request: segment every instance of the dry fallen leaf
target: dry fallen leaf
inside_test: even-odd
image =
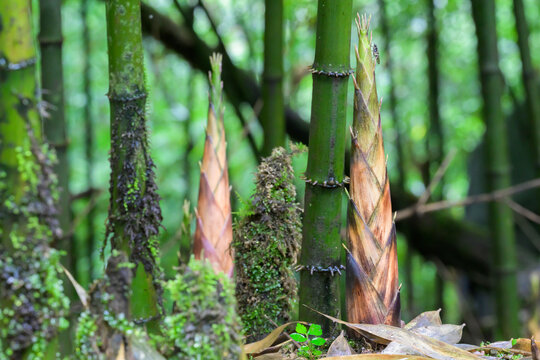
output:
[[[245,354],[250,354],[259,353],[268,348],[272,346],[272,345],[278,338],[285,329],[290,325],[294,324],[299,322],[289,322],[282,325],[273,330],[271,333],[261,340],[251,343],[244,345],[243,349]]]
[[[353,351],[344,335],[344,334],[343,330],[340,335],[333,341],[328,350],[326,356],[330,357],[333,356],[337,356],[350,355],[354,354],[354,351]]]
[[[315,311],[335,322],[340,323],[359,332],[359,333],[376,342],[385,345],[393,341],[412,348],[423,356],[430,357],[434,359],[445,360],[466,360],[479,359],[479,357],[455,346],[446,343],[406,329],[382,324],[377,325],[367,324],[355,324],[337,319],[328,315]]]
[[[65,267],[61,265],[63,270],[71,283],[74,287],[77,294],[80,299],[82,304],[85,309],[88,309],[89,303],[89,296],[86,290],[76,281],[72,275]]]
[[[532,352],[532,343],[531,339],[521,338],[514,340],[514,344],[512,346],[512,342],[510,342],[510,346],[512,349],[521,350],[529,352]],[[534,341],[534,344],[537,348],[539,344],[538,341]],[[497,344],[493,343],[488,345],[491,347],[492,346],[497,346],[495,345]]]
[[[343,356],[331,357],[326,357],[322,359],[329,360],[431,360],[433,359],[420,356],[398,355],[371,354],[358,354],[354,355]]]
[[[532,359],[535,360],[540,360],[540,351],[536,342],[534,339],[534,337],[531,337],[531,345]]]
[[[433,311],[429,311],[423,312],[415,317],[415,318],[405,325],[404,328],[410,330],[420,327],[430,326],[443,325],[440,317],[440,313],[441,309]]]

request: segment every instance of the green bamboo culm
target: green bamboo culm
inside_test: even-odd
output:
[[[518,43],[522,65],[522,79],[525,92],[525,102],[530,129],[532,129],[532,135],[534,150],[534,158],[536,162],[536,172],[540,175],[540,94],[538,90],[538,77],[532,63],[529,44],[529,31],[525,14],[525,8],[522,0],[513,0],[513,7],[518,38]]]
[[[261,111],[261,121],[264,132],[264,142],[261,156],[269,156],[273,148],[285,145],[285,129],[284,106],[283,83],[283,0],[265,0],[265,21],[264,44],[264,65],[262,91],[263,103]]]
[[[86,183],[87,189],[92,190],[94,186],[93,177],[92,177],[94,166],[93,156],[94,138],[94,132],[92,118],[93,99],[91,85],[91,36],[88,21],[89,21],[88,14],[89,2],[92,0],[81,0],[80,16],[83,28],[82,32],[83,54],[83,91],[85,96],[84,117],[85,142],[84,144],[86,167]],[[85,255],[87,259],[87,267],[78,266],[77,270],[77,278],[83,286],[93,280],[93,271],[92,256],[95,250],[96,236],[94,229],[96,210],[92,205],[85,219],[87,228],[85,240],[86,248],[81,256],[77,255],[79,259]],[[94,201],[92,194],[89,201],[90,202]]]
[[[486,127],[485,140],[485,153],[486,181],[489,191],[510,187],[510,171],[506,124],[501,106],[501,98],[504,86],[499,66],[494,0],[472,0],[472,13],[476,28],[478,44],[478,54],[481,90],[484,103],[483,108],[483,115]],[[518,301],[516,275],[516,253],[512,211],[504,202],[491,202],[489,206],[489,222],[493,241],[494,269],[493,277],[495,288],[497,323],[497,337],[508,338],[519,336],[518,311]]]
[[[49,247],[50,241],[61,239],[62,233],[57,218],[56,202],[58,195],[54,188],[56,181],[52,168],[54,156],[42,143],[41,124],[37,108],[38,104],[37,94],[36,55],[32,34],[31,2],[24,1],[5,1],[0,3],[0,89],[0,255],[0,346],[0,359],[56,359],[57,343],[56,334],[67,327],[66,315],[69,307],[69,301],[63,293],[59,252]]]
[[[428,13],[427,47],[428,69],[429,92],[428,90],[429,116],[429,135],[426,143],[427,149],[428,163],[438,168],[444,156],[444,137],[439,107],[439,68],[437,52],[438,50],[438,33],[435,9],[435,0],[427,0],[428,6]],[[427,166],[427,172],[426,180],[427,185],[431,181],[430,166]],[[444,187],[442,179],[437,189]],[[438,189],[436,195],[440,198],[441,194]]]
[[[158,254],[157,236],[161,221],[161,213],[153,169],[154,165],[150,156],[147,135],[145,111],[147,93],[145,87],[140,12],[140,0],[107,0],[106,6],[109,70],[109,92],[111,123],[111,158],[110,203],[106,238],[111,240],[113,252],[107,271],[115,274],[121,272],[109,267],[113,264],[123,264],[126,257],[133,265],[133,281],[131,285],[130,309],[123,309],[127,318],[144,319],[156,318],[160,314],[161,290],[159,283],[160,274],[156,261]]]
[[[321,324],[326,335],[335,334],[337,330],[336,325],[309,309],[305,305],[326,314],[340,318],[340,298],[338,268],[341,272],[341,241],[340,236],[341,212],[343,191],[341,187],[344,181],[345,141],[345,128],[347,105],[348,80],[350,73],[350,49],[352,10],[352,0],[335,1],[331,0],[318,0],[315,59],[312,66],[313,80],[313,87],[308,161],[306,173],[306,185],[304,206],[303,239],[300,261],[301,268],[299,296],[300,300],[300,320]]]
[[[58,178],[59,196],[58,208],[59,212],[58,217],[64,236],[58,247],[66,252],[65,262],[69,271],[74,272],[76,258],[71,255],[70,227],[71,223],[69,191],[69,166],[67,154],[67,145],[66,124],[64,114],[64,91],[63,78],[62,53],[61,0],[41,0],[39,4],[40,10],[40,25],[39,40],[41,55],[41,76],[42,98],[44,102],[45,112],[43,120],[44,137],[50,147],[56,151],[57,161],[54,170]]]

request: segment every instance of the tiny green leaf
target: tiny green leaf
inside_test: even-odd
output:
[[[318,356],[320,356],[322,353],[322,351],[315,349],[312,351],[313,355]]]
[[[305,345],[303,346],[301,346],[298,352],[298,355],[303,356],[309,356],[310,352],[309,346]]]
[[[512,346],[515,346],[517,342],[517,341],[518,340],[513,338],[511,341]]]
[[[307,341],[307,339],[304,335],[297,333],[293,333],[290,335],[293,340],[299,342],[303,342]]]
[[[326,339],[319,337],[317,337],[310,340],[310,341],[313,345],[317,346],[321,346],[325,344],[326,343]]]
[[[309,329],[308,334],[308,335],[317,336],[321,336],[322,334],[322,329],[320,325],[316,324],[312,324]]]
[[[307,334],[307,330],[306,326],[302,325],[304,324],[298,323],[296,326],[296,332],[302,334]]]

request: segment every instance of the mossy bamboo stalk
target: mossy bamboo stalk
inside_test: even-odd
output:
[[[30,1],[9,1],[0,3],[0,91],[0,255],[0,276],[11,281],[0,281],[0,314],[0,326],[2,333],[0,340],[0,353],[11,359],[32,358],[55,359],[57,343],[55,336],[59,328],[66,328],[63,316],[67,312],[68,300],[64,297],[62,283],[59,279],[60,265],[60,254],[49,246],[50,241],[59,239],[62,235],[56,216],[54,184],[50,158],[42,144],[41,123],[37,108],[36,48],[34,48]]]
[[[400,298],[399,289],[396,236],[391,207],[390,186],[387,174],[380,114],[380,103],[378,98],[375,77],[375,63],[368,18],[358,16],[357,21],[359,44],[356,50],[357,67],[355,81],[355,97],[353,123],[351,129],[352,135],[349,215],[347,232],[350,250],[347,254],[347,316],[349,321],[355,323],[385,324],[400,326]]]
[[[308,162],[305,175],[307,179],[304,206],[303,239],[300,263],[303,268],[300,277],[300,319],[315,323],[322,324],[325,334],[335,334],[337,326],[304,306],[308,306],[323,313],[340,318],[340,306],[339,278],[334,270],[341,266],[341,251],[340,228],[341,221],[342,189],[340,185],[344,182],[345,131],[347,92],[350,69],[350,48],[352,9],[352,0],[335,1],[329,0],[318,0],[315,59],[312,66],[313,86]]]
[[[503,91],[503,79],[499,67],[495,13],[495,0],[471,0],[472,12],[477,34],[479,68],[483,106],[483,116],[486,127],[485,140],[485,155],[486,181],[489,192],[509,187],[511,183],[506,124],[501,106],[501,98]],[[516,250],[512,210],[502,202],[492,202],[489,206],[489,219],[491,234],[493,241],[493,259],[495,271],[492,275],[495,285],[496,310],[498,335],[504,338],[519,336],[518,315],[518,301],[516,277]]]
[[[160,315],[160,288],[157,284],[159,273],[156,263],[158,248],[156,237],[161,223],[161,213],[153,169],[154,165],[150,156],[147,135],[145,109],[147,93],[145,88],[140,8],[140,0],[108,0],[106,4],[107,32],[109,63],[109,90],[111,130],[111,160],[110,200],[107,235],[111,242],[113,251],[107,270],[109,278],[121,273],[117,266],[123,266],[126,258],[134,264],[132,284],[122,284],[128,288],[131,286],[132,296],[119,307],[127,318],[154,319]]]
[[[522,65],[522,79],[525,92],[525,101],[532,137],[534,149],[534,153],[536,164],[536,172],[540,174],[540,94],[538,90],[538,77],[532,63],[529,44],[529,32],[523,0],[513,0],[513,7],[518,37],[518,43]]]
[[[284,100],[283,89],[283,0],[265,0],[265,21],[264,44],[264,65],[262,91],[263,104],[260,117],[264,132],[264,141],[261,155],[265,157],[270,155],[273,148],[280,146],[284,146],[285,136]]]
[[[226,141],[224,123],[223,84],[221,80],[222,63],[222,56],[218,54],[213,54],[210,61],[212,71],[209,73],[210,87],[208,117],[206,132],[205,148],[201,165],[199,193],[196,215],[196,229],[193,247],[195,259],[208,258],[216,272],[222,272],[231,278],[233,274],[233,256],[231,252],[231,243],[233,239],[232,228],[232,219],[226,150]]]

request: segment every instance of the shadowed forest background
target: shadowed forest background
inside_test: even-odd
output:
[[[396,224],[403,321],[407,322],[422,311],[441,308],[444,323],[466,323],[464,338],[471,343],[496,339],[495,287],[499,272],[517,272],[520,335],[540,334],[540,190],[535,182],[526,192],[519,189],[510,198],[494,195],[486,185],[485,124],[482,113],[481,79],[493,71],[503,78],[501,105],[485,104],[505,118],[509,157],[510,187],[538,178],[540,149],[534,134],[535,123],[540,125],[538,74],[540,66],[540,4],[534,0],[496,0],[497,58],[480,72],[475,24],[470,1],[456,0],[353,0],[353,12],[371,14],[371,27],[380,62],[376,69],[379,98],[383,98],[381,112],[393,211],[397,211]],[[270,155],[261,121],[264,45],[264,1],[234,0],[151,0],[142,2],[142,21],[149,138],[163,218],[163,228],[158,235],[165,280],[175,277],[179,257],[189,257],[191,238],[185,236],[184,220],[197,204],[201,160],[203,155],[208,106],[208,58],[214,51],[222,53],[225,108],[224,119],[233,215],[238,213],[255,189],[254,174],[262,156]],[[62,2],[63,61],[65,105],[65,129],[55,127],[52,144],[58,153],[67,183],[60,177],[61,195],[67,202],[61,205],[61,224],[66,235],[58,246],[67,251],[62,262],[84,288],[103,275],[105,267],[101,256],[109,201],[110,149],[109,87],[105,3],[97,0],[66,0]],[[308,144],[313,80],[308,67],[314,59],[317,2],[306,0],[284,0],[283,84],[287,140]],[[488,201],[473,197],[467,206],[453,202],[484,193],[508,209],[516,235],[517,269],[493,261],[493,243],[488,220]],[[307,155],[307,151],[293,157],[297,201],[303,204]],[[34,35],[38,35],[39,21],[38,1],[33,1]],[[353,113],[347,110],[347,148]],[[352,49],[359,41],[351,22]],[[349,80],[348,105],[352,106],[354,94]],[[526,38],[518,34],[517,25],[525,26]],[[429,210],[431,202],[440,202],[440,209]],[[515,13],[515,3],[521,3],[525,11]],[[342,217],[345,224],[347,202],[343,201]],[[55,69],[39,69],[53,76]]]

